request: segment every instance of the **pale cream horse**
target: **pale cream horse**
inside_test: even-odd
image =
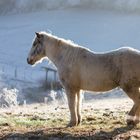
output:
[[[80,104],[81,104],[80,97],[80,90],[97,91],[103,92],[114,89],[114,88],[119,87],[124,90],[129,97],[134,101],[134,105],[128,115],[127,123],[133,125],[138,123],[140,118],[140,95],[139,91],[140,81],[140,52],[131,48],[121,48],[117,50],[106,53],[96,53],[89,50],[85,48],[71,42],[44,32],[38,32],[33,42],[33,45],[30,51],[27,61],[29,64],[33,65],[37,62],[46,57],[54,63],[57,68],[60,80],[66,91],[71,118],[70,122],[67,126],[74,126],[78,125],[81,121]]]

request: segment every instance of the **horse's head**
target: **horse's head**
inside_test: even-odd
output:
[[[36,33],[36,36],[33,42],[32,47],[29,53],[27,60],[28,64],[33,65],[37,62],[41,60],[41,59],[45,57],[45,53],[44,40],[44,35],[40,33]]]

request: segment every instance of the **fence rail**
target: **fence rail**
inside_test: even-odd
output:
[[[39,81],[39,80],[54,81],[58,81],[58,77],[57,72],[55,69],[47,68],[48,67],[38,68],[32,68],[24,67],[16,66],[0,62],[0,75],[3,75],[11,79],[13,79],[23,81],[35,83]]]

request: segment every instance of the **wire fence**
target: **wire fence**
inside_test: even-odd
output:
[[[7,64],[3,62],[0,62],[0,75],[6,76],[7,77],[11,79],[19,80],[20,81],[24,81],[32,83],[37,83],[42,80],[45,81],[45,80],[54,81],[58,81],[58,76],[56,72],[52,71],[47,69],[47,66],[46,69],[42,68],[32,68],[20,66],[18,66]]]

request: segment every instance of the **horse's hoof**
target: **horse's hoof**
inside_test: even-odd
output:
[[[81,122],[79,122],[78,121],[77,126],[80,126],[81,124]]]
[[[73,122],[71,122],[65,127],[72,127],[77,126],[77,124]]]
[[[78,121],[77,125],[80,125],[82,120],[81,116],[78,117]]]
[[[82,124],[81,123],[81,120],[78,120],[77,126],[78,125]]]
[[[136,126],[136,122],[135,122],[131,120],[127,120],[127,126],[131,127],[135,127]]]

